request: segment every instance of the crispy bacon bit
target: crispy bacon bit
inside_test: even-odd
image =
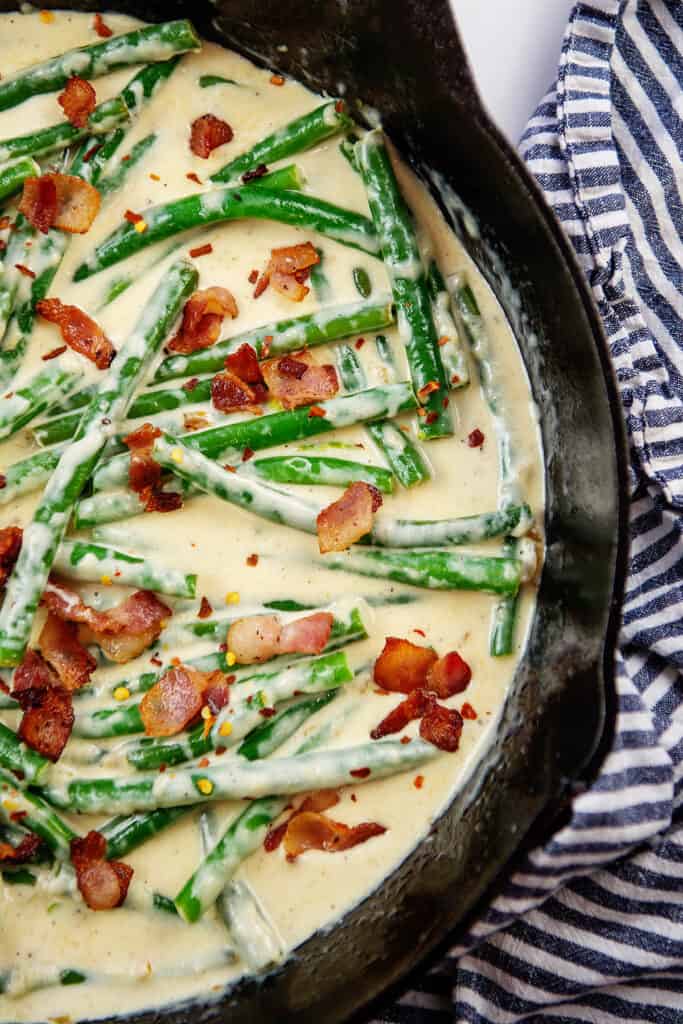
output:
[[[302,812],[295,815],[290,821],[285,832],[283,844],[288,861],[292,861],[307,850],[311,849],[328,852],[340,852],[351,848],[386,832],[386,827],[373,822],[364,822],[354,826],[348,826],[332,819],[321,813],[311,812]]]
[[[275,827],[271,827],[264,838],[263,845],[266,852],[272,852],[280,846],[288,827],[289,823],[289,819]]]
[[[213,608],[206,596],[202,596],[200,607],[198,614],[198,619],[203,619],[207,618],[211,616],[213,612]]]
[[[94,911],[114,909],[122,905],[125,900],[130,882],[133,875],[133,869],[122,861],[106,861],[106,839],[100,832],[91,831],[84,837],[71,840],[71,861],[75,869],[78,887],[87,906]]]
[[[463,718],[457,710],[448,708],[434,701],[428,708],[420,722],[420,736],[440,749],[449,752],[455,752],[458,748],[463,727]]]
[[[430,666],[425,685],[427,689],[434,692],[442,699],[450,697],[465,690],[471,679],[471,670],[469,666],[456,651],[452,651],[440,658]]]
[[[21,527],[11,526],[0,529],[0,589],[3,588],[12,571],[21,550],[23,532]]]
[[[57,762],[69,738],[73,726],[74,718],[71,695],[68,691],[58,686],[49,686],[45,688],[33,687],[12,691],[24,712],[18,731],[20,738],[30,747],[52,762]]]
[[[86,357],[102,370],[107,369],[111,363],[116,353],[115,349],[98,324],[77,306],[63,304],[59,299],[43,299],[38,302],[36,308],[40,316],[59,327],[63,339],[70,348]]]
[[[33,649],[28,649],[22,661],[14,673],[12,694],[16,696],[25,691],[46,689],[59,686],[59,680],[57,676],[38,651]]]
[[[77,176],[55,173],[47,173],[38,178],[32,177],[25,179],[20,203],[18,209],[34,227],[44,233],[52,226],[68,233],[82,234],[88,231],[99,211],[100,205],[100,194],[97,189],[82,178]]]
[[[373,677],[375,682],[387,690],[409,694],[416,689],[425,687],[429,669],[437,660],[437,654],[432,648],[420,646],[401,638],[387,637],[382,651],[375,663]]]
[[[268,170],[266,164],[262,163],[257,166],[257,167],[246,172],[242,176],[242,183],[247,184],[251,181],[256,180],[264,176]]]
[[[411,721],[422,717],[430,703],[430,697],[421,689],[416,689],[403,700],[371,731],[370,736],[374,741],[388,735],[401,731]]]
[[[67,119],[75,128],[83,128],[87,125],[88,120],[96,105],[96,91],[88,81],[75,76],[69,79],[64,90],[58,97],[58,103],[62,108]]]
[[[195,292],[184,306],[182,323],[180,330],[167,346],[170,351],[182,354],[188,354],[213,345],[218,339],[222,322],[226,314],[234,319],[239,313],[234,297],[226,288],[214,287],[202,291]]]
[[[230,625],[227,636],[228,650],[234,654],[238,663],[243,664],[250,664],[263,662],[279,653],[282,628],[278,616],[273,614],[251,616],[237,620]]]
[[[230,124],[210,114],[205,114],[194,121],[191,126],[190,145],[191,151],[200,158],[207,159],[213,150],[231,141],[234,134]]]
[[[285,409],[291,409],[333,397],[339,390],[339,383],[336,368],[330,364],[317,365],[309,352],[302,352],[294,358],[288,356],[269,360],[261,364],[261,369],[271,397],[281,402]]]
[[[47,353],[41,357],[43,361],[49,361],[59,356],[65,352],[68,346],[64,345],[63,346],[59,346],[51,350]]]
[[[248,556],[246,560],[246,564],[251,567],[257,566],[259,559],[259,554],[253,553]]]
[[[382,505],[382,497],[377,488],[364,482],[357,482],[350,485],[339,499],[323,509],[317,518],[317,530],[320,553],[344,550],[372,530],[374,512]]]
[[[112,36],[113,30],[106,25],[100,13],[94,14],[93,27],[98,36],[102,38],[108,38]]]
[[[129,483],[132,490],[138,493],[148,512],[157,511],[162,513],[174,511],[182,507],[183,500],[181,493],[173,491],[167,492],[162,490],[161,475],[161,468],[152,455],[154,442],[160,435],[161,431],[150,423],[146,423],[122,439],[132,452],[129,473]]]
[[[308,278],[311,268],[320,262],[320,256],[311,242],[305,242],[297,245],[272,249],[270,259],[255,289],[254,298],[258,297],[271,282],[274,289],[293,301],[299,302],[309,293],[309,289],[303,283]]]
[[[229,703],[230,685],[235,679],[234,675],[225,676],[222,672],[216,670],[207,674],[207,680],[204,692],[204,699],[209,708],[212,715],[217,715],[219,711]]]
[[[296,619],[286,624],[282,629],[280,640],[280,653],[319,654],[324,650],[329,640],[334,619],[330,612],[318,612],[307,616]]]
[[[18,208],[31,225],[41,232],[45,234],[54,223],[57,212],[57,191],[53,175],[46,174],[39,177],[29,177],[24,180],[22,195]]]
[[[147,735],[156,737],[174,735],[181,731],[200,714],[204,701],[204,691],[205,685],[204,674],[188,667],[181,666],[172,668],[146,693],[140,704],[140,713]]]
[[[202,182],[198,175],[194,172],[188,172],[185,177],[192,181],[196,184],[201,186]]]
[[[32,279],[35,279],[36,275],[35,272],[25,265],[20,263],[15,263],[15,268],[23,275]]]
[[[325,789],[312,792],[302,802],[280,825],[270,828],[264,840],[264,849],[268,852],[274,851],[280,844],[291,820],[299,813],[321,813],[339,804],[340,798],[336,790],[330,789]]]
[[[255,413],[260,412],[257,395],[254,389],[227,369],[216,374],[211,380],[211,390],[212,402],[215,408],[224,413],[240,410],[251,410]]]
[[[263,377],[255,349],[250,345],[243,342],[235,352],[225,358],[225,368],[238,377],[244,382],[251,385],[263,383]]]
[[[152,512],[167,513],[179,510],[183,507],[183,498],[181,493],[173,491],[152,490],[147,500],[145,507],[145,512]]]
[[[205,255],[213,253],[213,247],[211,243],[207,243],[189,250],[190,257],[195,258]]]
[[[465,702],[460,709],[460,713],[463,719],[472,720],[476,720],[478,717],[477,713],[473,706],[469,702]]]
[[[78,690],[89,682],[90,676],[97,666],[97,661],[78,641],[76,624],[61,619],[56,615],[49,613],[39,637],[38,643],[43,657],[56,672],[63,687],[69,691]]]
[[[0,842],[0,864],[3,868],[19,866],[32,860],[40,847],[41,841],[37,835],[33,834],[28,834],[23,836],[20,842],[16,847],[6,842]]]
[[[481,447],[485,440],[485,436],[479,428],[476,428],[470,432],[467,439],[467,443],[469,447],[474,448]]]
[[[141,653],[156,640],[172,612],[154,593],[144,590],[136,591],[124,601],[105,612],[98,611],[84,604],[77,594],[51,579],[43,595],[43,601],[51,612],[65,620],[82,624],[88,631],[80,640],[97,642],[109,659],[119,663],[127,662]]]

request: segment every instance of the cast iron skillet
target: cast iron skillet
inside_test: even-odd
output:
[[[482,110],[446,0],[227,0],[124,0],[103,5],[153,21],[190,16],[201,33],[336,96],[344,88],[353,107],[358,98],[380,111],[385,128],[418,171],[425,166],[441,172],[483,226],[477,238],[462,229],[468,219],[455,216],[453,224],[502,301],[515,328],[539,409],[546,465],[546,558],[529,646],[516,677],[495,748],[426,839],[382,886],[330,931],[307,940],[290,961],[264,981],[248,980],[217,1002],[196,1002],[132,1015],[130,1024],[202,1022],[337,1022],[354,1015],[423,960],[477,909],[514,853],[557,821],[571,788],[589,781],[608,742],[614,713],[612,656],[626,561],[626,457],[621,412],[597,313],[569,246],[525,168]],[[42,5],[101,11],[102,2],[62,2]],[[510,304],[511,290],[500,288],[505,271],[522,301],[521,313]],[[0,0],[0,10],[15,10],[18,4]]]

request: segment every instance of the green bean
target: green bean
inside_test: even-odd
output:
[[[531,511],[527,505],[507,505],[494,512],[442,520],[409,520],[378,516],[368,539],[379,546],[394,548],[418,548],[475,543],[510,533],[522,537],[532,525]]]
[[[223,368],[225,358],[244,344],[252,345],[260,359],[316,346],[356,334],[361,334],[390,326],[393,321],[392,304],[385,299],[376,303],[360,302],[329,307],[312,314],[267,324],[262,327],[222,341],[211,347],[185,356],[171,356],[160,362],[153,379],[154,383],[181,377],[217,372]]]
[[[58,363],[46,366],[16,390],[0,398],[0,440],[14,434],[52,404],[75,388],[80,379],[79,375],[61,367]]]
[[[368,298],[372,291],[372,284],[367,270],[363,267],[358,266],[354,268],[352,273],[354,284],[362,298]]]
[[[469,384],[469,369],[466,355],[451,310],[451,299],[437,264],[432,260],[427,273],[427,285],[432,305],[432,315],[438,336],[439,352],[448,384],[452,388],[459,388]]]
[[[325,456],[313,456],[302,453],[252,460],[239,469],[237,475],[247,475],[253,473],[268,481],[276,483],[338,486],[345,487],[355,481],[366,481],[385,493],[392,493],[394,486],[394,478],[391,471],[375,465]]]
[[[237,754],[251,761],[267,757],[293,735],[310,716],[328,705],[337,696],[338,690],[330,689],[311,698],[303,699],[281,710],[273,717],[265,721],[250,732],[238,748]]]
[[[49,767],[50,762],[21,741],[17,734],[0,722],[0,767],[19,775],[26,784],[37,784],[46,773]]]
[[[514,648],[514,634],[519,601],[519,593],[512,595],[507,595],[501,598],[493,607],[491,618],[489,641],[489,653],[494,657],[510,655]],[[515,557],[517,553],[518,541],[512,537],[507,539],[502,550],[506,557]]]
[[[405,432],[388,419],[379,422],[368,424],[366,429],[374,442],[387,460],[394,474],[403,487],[409,488],[430,479],[431,471],[428,463],[418,448],[410,439]]]
[[[212,175],[211,181],[215,183],[235,182],[240,176],[262,164],[268,165],[276,161],[303,151],[347,128],[351,125],[344,103],[339,100],[332,100],[289,123],[254,145],[250,150],[231,161]]]
[[[0,110],[9,109],[37,95],[56,91],[64,87],[72,76],[88,79],[95,78],[122,67],[166,60],[176,54],[200,48],[201,43],[189,21],[177,21],[147,26],[107,40],[68,51],[39,64],[35,64],[0,82]]]
[[[137,587],[173,596],[191,598],[195,596],[197,578],[195,574],[188,574],[167,566],[156,564],[148,559],[89,542],[64,540],[54,562],[55,570],[71,578],[95,582],[107,581],[125,586]]]
[[[76,142],[92,134],[105,134],[129,117],[126,105],[120,97],[114,97],[95,107],[85,127],[79,128],[64,120],[51,126],[33,131],[25,135],[0,141],[0,162],[5,162],[29,155],[38,156],[64,149]],[[0,102],[4,83],[0,82]]]
[[[98,829],[107,841],[107,859],[112,860],[122,859],[130,852],[168,827],[187,814],[189,807],[159,809],[151,812],[115,817],[104,824]]]
[[[19,159],[0,168],[0,199],[4,199],[21,189],[26,178],[39,176],[41,172],[38,164],[32,157],[28,156]]]
[[[22,826],[39,836],[54,855],[61,861],[70,861],[70,843],[77,835],[71,828],[41,796],[27,789],[20,788],[18,782],[12,775],[0,770],[0,819],[7,821],[12,820],[12,815],[21,816]]]

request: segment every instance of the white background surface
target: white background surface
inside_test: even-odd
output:
[[[518,142],[527,121],[551,83],[555,80],[563,34],[574,0],[451,0],[479,90],[486,105],[498,124],[514,144]]]

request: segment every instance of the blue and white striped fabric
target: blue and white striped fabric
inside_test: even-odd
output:
[[[382,1014],[383,1020],[408,1024],[443,1024],[447,1021],[512,1024],[518,1021],[683,1023],[683,361],[683,2],[676,0],[595,0],[576,4],[565,36],[556,87],[543,99],[522,140],[522,153],[569,236],[588,278],[605,326],[629,432],[631,463],[631,558],[617,661],[619,709],[613,748],[593,789],[575,798],[571,821],[544,848],[534,851],[485,915],[439,967]]]

